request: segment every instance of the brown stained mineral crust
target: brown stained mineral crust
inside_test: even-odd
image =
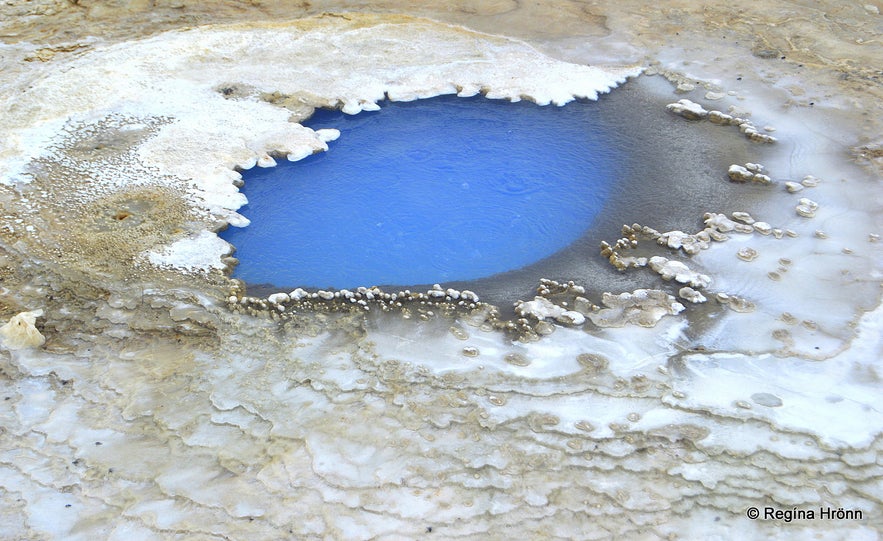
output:
[[[547,319],[551,319],[563,324],[570,325],[582,325],[585,321],[585,317],[580,313],[572,310],[568,310],[543,297],[538,296],[530,301],[517,301],[515,308],[516,313],[521,316],[529,316],[541,321]]]
[[[606,292],[601,299],[604,307],[597,312],[589,315],[589,319],[596,325],[600,327],[620,327],[631,324],[646,327],[654,327],[665,315],[676,315],[684,310],[684,306],[676,301],[674,297],[660,290],[640,289],[630,293],[626,292],[616,295]]]
[[[653,271],[658,273],[665,280],[674,280],[679,283],[688,285],[694,288],[706,288],[712,282],[709,276],[693,271],[685,264],[679,261],[670,260],[661,256],[654,256],[649,259],[648,264]]]

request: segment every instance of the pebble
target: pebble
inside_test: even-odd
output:
[[[299,301],[305,298],[309,295],[305,290],[301,288],[297,288],[289,293],[290,300],[295,301]]]
[[[289,295],[285,293],[275,293],[268,296],[267,299],[271,304],[278,304],[290,301]]]
[[[764,222],[755,222],[752,227],[759,233],[763,235],[768,235],[772,232],[772,228],[769,223]]]
[[[744,223],[750,225],[755,223],[754,218],[747,212],[738,211],[731,214],[733,219]]]
[[[803,184],[791,181],[787,181],[785,184],[786,190],[790,193],[796,193],[804,189],[805,187]]]
[[[708,111],[706,110],[699,104],[687,99],[682,99],[675,103],[666,105],[666,110],[690,120],[700,120],[706,118],[708,115]]]
[[[335,296],[334,292],[322,290],[321,290],[317,292],[318,297],[324,300],[331,300],[335,298]]]
[[[733,117],[722,112],[713,110],[709,112],[707,117],[709,121],[715,124],[724,125],[728,125]]]
[[[698,291],[690,287],[686,286],[681,288],[678,293],[679,297],[688,301],[695,304],[703,303],[707,301],[707,298]]]
[[[769,176],[763,173],[763,167],[758,164],[747,163],[744,167],[736,164],[731,165],[728,170],[728,175],[731,181],[736,182],[751,182],[763,184],[771,184],[772,180]]]
[[[757,251],[748,247],[744,247],[739,249],[736,255],[740,259],[744,261],[749,262],[755,260],[759,255]]]
[[[795,208],[797,214],[803,217],[810,218],[814,217],[819,207],[818,203],[815,202],[807,198],[801,198]]]
[[[712,282],[709,276],[692,271],[687,265],[679,261],[670,260],[661,256],[655,256],[649,259],[649,267],[659,274],[665,280],[669,280],[673,279],[678,282],[684,284],[688,284],[695,288],[705,288]]]

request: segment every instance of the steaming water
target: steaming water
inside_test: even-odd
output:
[[[221,236],[236,246],[240,264],[233,275],[249,283],[345,288],[362,285],[415,284],[475,279],[518,268],[555,253],[582,235],[602,208],[629,143],[615,134],[622,127],[598,114],[599,102],[575,102],[563,107],[541,107],[532,103],[449,96],[403,103],[386,102],[379,111],[352,116],[321,110],[307,124],[314,128],[338,128],[342,134],[328,152],[267,169],[253,168],[242,175],[249,204],[240,211],[252,221],[249,227],[229,229]]]

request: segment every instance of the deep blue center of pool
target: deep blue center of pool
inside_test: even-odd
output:
[[[608,197],[622,153],[610,131],[616,130],[598,118],[599,102],[575,102],[562,107],[449,96],[404,103],[385,102],[380,110],[351,116],[335,111],[320,110],[305,124],[313,128],[337,128],[341,138],[329,144],[330,150],[293,163],[282,160],[276,167],[243,171],[244,191],[249,203],[239,211],[252,221],[246,228],[230,228],[220,235],[235,246],[240,263],[233,275],[248,283],[287,286],[350,288],[362,285],[412,285],[476,279],[529,265],[566,247],[585,233]]]

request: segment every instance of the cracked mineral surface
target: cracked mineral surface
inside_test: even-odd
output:
[[[699,5],[693,2],[453,1],[414,7],[404,2],[87,1],[13,0],[0,5],[0,464],[0,539],[412,539],[432,535],[447,539],[877,539],[883,523],[883,447],[880,175],[883,158],[879,3],[775,1]],[[581,275],[546,277],[513,313],[446,284],[410,291],[275,291],[260,296],[227,277],[236,253],[214,233],[229,224],[244,225],[239,170],[326,151],[333,135],[299,125],[316,107],[338,107],[353,115],[386,98],[404,100],[452,93],[555,104],[612,91],[638,74],[654,81],[660,100],[707,113],[682,117],[660,105],[658,138],[711,129],[743,150],[700,185],[677,173],[681,155],[659,163],[668,183],[647,188],[671,192],[694,219],[671,226],[672,208],[638,207]],[[697,208],[705,185],[735,191],[725,208]],[[602,267],[612,276],[599,293],[590,279]]]

